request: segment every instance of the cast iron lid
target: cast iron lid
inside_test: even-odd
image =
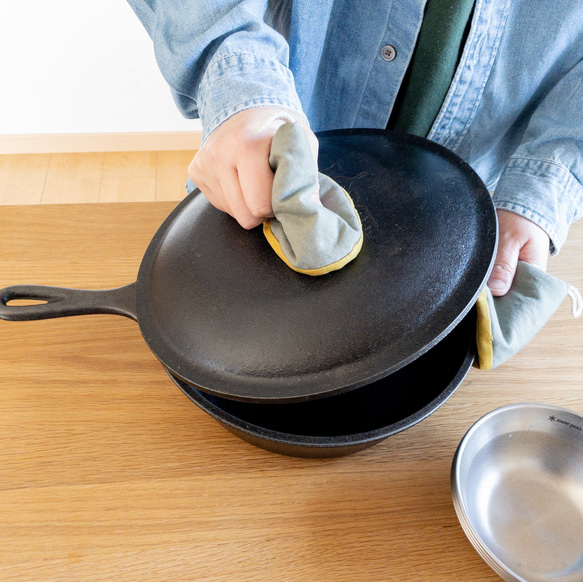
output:
[[[394,372],[417,358],[444,337],[473,306],[491,271],[497,240],[497,226],[494,208],[488,190],[469,166],[451,152],[425,139],[378,130],[345,130],[320,133],[319,169],[339,182],[351,194],[364,226],[364,243],[360,255],[342,270],[317,278],[293,272],[276,256],[263,236],[261,227],[247,232],[228,216],[216,210],[197,190],[184,200],[166,220],[150,244],[139,271],[137,289],[137,317],[146,342],[172,374],[203,391],[226,398],[259,402],[292,402],[336,394],[365,385]]]

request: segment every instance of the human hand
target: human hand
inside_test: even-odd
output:
[[[191,179],[214,206],[235,218],[243,228],[250,229],[257,226],[273,215],[271,200],[273,181],[273,172],[269,164],[271,142],[279,126],[289,120],[298,122],[307,135],[316,162],[319,142],[302,117],[287,110],[273,107],[262,107],[241,111],[230,118],[217,128],[207,139],[190,164],[188,173]]]
[[[519,260],[535,265],[546,271],[549,253],[549,237],[542,229],[533,222],[517,214],[502,210],[497,210],[499,226],[499,238],[497,254],[494,267],[488,282],[488,286],[494,296],[501,296],[506,294],[509,290],[515,275],[517,264]]]

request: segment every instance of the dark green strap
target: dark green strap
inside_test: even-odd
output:
[[[470,23],[475,0],[427,0],[424,17],[419,36],[408,70],[401,87],[387,127],[424,137],[428,134],[445,98],[463,50]]]

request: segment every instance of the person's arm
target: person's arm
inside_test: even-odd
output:
[[[302,108],[296,93],[293,78],[288,68],[288,47],[286,39],[264,22],[266,0],[215,0],[208,2],[197,0],[127,0],[152,38],[157,63],[172,92],[181,113],[188,118],[200,118],[203,125],[203,141],[224,121],[239,111],[253,107],[280,107],[302,115]]]
[[[248,229],[255,226],[271,215],[271,186],[272,174],[268,164],[269,146],[278,124],[271,119],[278,116],[286,116],[299,121],[310,138],[316,156],[316,142],[303,113],[288,64],[289,52],[286,40],[264,21],[267,2],[259,0],[215,0],[208,2],[197,0],[128,0],[152,39],[159,68],[172,90],[176,102],[183,115],[189,118],[200,117],[203,129],[202,144],[189,169],[189,176],[215,206],[229,213]]]
[[[554,255],[558,252],[566,240],[570,224],[583,216],[583,60],[567,72],[549,93],[532,115],[520,146],[511,158],[494,192],[494,200],[500,221],[500,241],[494,269],[489,284],[494,295],[503,295],[508,291],[514,276],[518,259],[546,268],[549,251]]]

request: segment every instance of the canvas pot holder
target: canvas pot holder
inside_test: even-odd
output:
[[[286,122],[278,128],[272,142],[269,162],[274,172],[274,180],[272,194],[272,204],[275,217],[265,222],[263,228],[265,237],[278,256],[293,270],[308,275],[323,275],[341,268],[357,256],[362,246],[363,237],[360,218],[348,193],[330,178],[318,172],[307,137],[300,126],[293,122]]]
[[[510,290],[505,296],[494,297],[488,288],[484,289],[477,302],[477,345],[478,351],[477,366],[481,369],[492,369],[501,365],[524,347],[547,322],[567,296],[571,296],[573,316],[578,317],[582,310],[582,301],[580,293],[576,288],[535,266],[519,261],[514,281]]]

